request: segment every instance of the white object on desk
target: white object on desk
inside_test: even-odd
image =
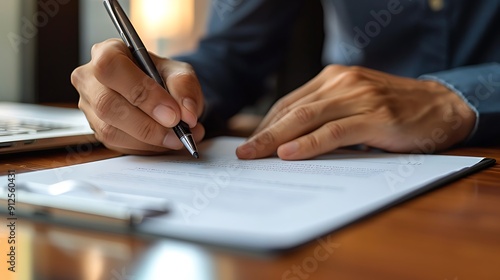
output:
[[[148,157],[128,156],[56,169],[35,172],[19,175],[17,180],[49,184],[64,180],[84,180],[108,192],[163,198],[172,202],[172,211],[167,215],[146,219],[136,228],[138,232],[219,244],[257,249],[279,249],[292,247],[308,241],[393,204],[435,187],[449,178],[457,179],[460,173],[478,164],[486,166],[482,158],[438,155],[417,155],[342,151],[305,161],[283,161],[277,158],[270,158],[255,160],[237,160],[234,149],[244,140],[240,138],[217,138],[200,144],[201,160],[192,159],[185,151],[165,156]]]

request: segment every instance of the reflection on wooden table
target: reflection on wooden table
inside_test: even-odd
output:
[[[80,228],[73,228],[20,218],[17,229],[16,273],[7,272],[5,237],[9,234],[4,229],[0,230],[1,241],[1,279],[106,279],[126,280],[149,279],[200,279],[204,280],[247,279],[401,279],[498,279],[500,272],[500,166],[498,165],[423,195],[378,214],[362,220],[302,246],[285,252],[251,252],[228,248],[223,248],[151,236],[134,236]],[[15,170],[20,178],[23,172],[63,166],[113,157],[121,155],[99,146],[92,145],[58,150],[11,155],[5,155],[0,158],[0,174],[5,175],[8,170]],[[449,151],[448,154],[479,156],[486,156],[500,159],[500,148],[469,148]]]

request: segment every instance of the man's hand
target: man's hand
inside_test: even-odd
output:
[[[288,160],[307,159],[333,150],[343,146],[363,144],[393,152],[436,152],[428,149],[423,150],[420,144],[432,141],[436,151],[445,149],[466,139],[473,129],[476,115],[458,95],[437,82],[403,78],[364,68],[339,66],[327,66],[317,77],[280,100],[275,104],[251,138],[237,149],[237,156],[242,159],[249,159],[266,157],[276,153],[280,158]]]
[[[191,128],[195,141],[201,141],[204,135],[204,128],[197,121],[203,110],[203,98],[200,85],[193,70],[188,64],[157,57],[152,55],[153,60],[166,83],[170,93],[163,88],[150,78],[135,65],[128,49],[122,41],[113,39],[96,45],[92,48],[92,60],[87,64],[76,69],[71,76],[72,83],[80,94],[79,107],[85,114],[92,128],[95,132],[96,138],[109,148],[130,154],[149,154],[182,148],[183,146],[171,128],[178,124],[181,119],[188,124]]]

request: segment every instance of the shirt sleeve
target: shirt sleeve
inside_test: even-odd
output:
[[[217,0],[212,2],[207,34],[200,42],[195,52],[173,58],[192,65],[197,75],[202,87],[206,101],[204,113],[201,120],[208,132],[221,129],[225,124],[226,120],[244,107],[254,102],[265,93],[267,77],[275,71],[284,57],[285,49],[290,38],[294,20],[304,0],[256,0],[252,1],[234,0]]]
[[[485,64],[463,67],[425,75],[419,77],[422,79],[434,80],[443,84],[463,98],[463,99],[471,108],[476,114],[476,124],[474,130],[464,144],[476,146],[481,145],[496,145],[500,144],[500,63],[489,63]]]

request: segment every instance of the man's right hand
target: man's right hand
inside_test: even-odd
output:
[[[102,142],[108,148],[128,154],[152,154],[181,149],[183,145],[171,128],[178,124],[181,119],[190,126],[195,141],[201,141],[205,132],[203,126],[197,121],[203,110],[203,97],[198,80],[191,66],[185,63],[171,60],[151,55],[170,92],[168,92],[149,77],[135,64],[129,50],[121,40],[111,39],[93,46],[92,51],[92,58],[90,62],[74,70],[71,76],[72,83],[80,94],[79,107],[85,114],[98,140]]]

